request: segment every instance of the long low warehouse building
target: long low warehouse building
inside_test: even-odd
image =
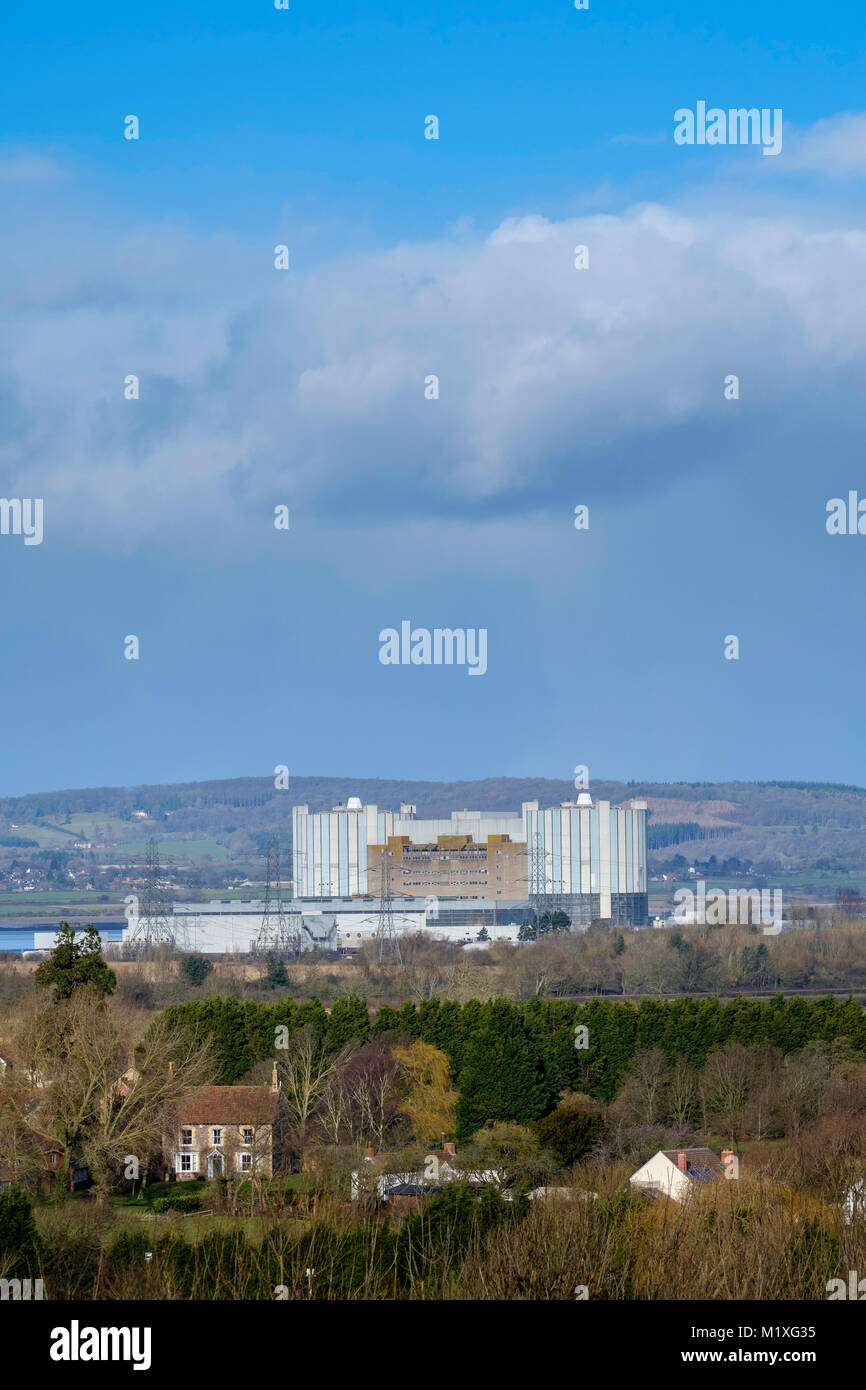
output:
[[[58,929],[57,922],[18,921],[3,923],[0,927],[0,953],[24,954],[33,951],[47,952],[55,947]],[[93,924],[97,926],[103,947],[120,945],[125,938],[127,925],[125,921],[98,921]],[[79,932],[89,924],[86,920],[70,922]]]
[[[481,900],[463,903],[429,898],[403,899],[393,904],[392,919],[395,935],[425,933],[434,939],[462,944],[476,939],[483,925],[490,940],[516,941],[519,928],[530,912],[527,901],[497,902]],[[266,947],[267,940],[279,931],[278,913],[272,906],[265,925],[265,907],[261,901],[176,904],[170,921],[178,948],[208,954],[245,954]],[[283,905],[284,930],[299,941],[300,949],[352,950],[375,938],[379,927],[380,904],[377,898],[312,900],[297,900]]]
[[[167,923],[179,950],[212,955],[245,955],[267,948],[263,936],[279,931],[278,915],[272,904],[265,923],[265,905],[261,900],[235,901],[175,903]],[[395,900],[392,917],[395,935],[424,933],[436,940],[462,944],[475,941],[483,926],[490,941],[516,941],[519,928],[531,911],[528,902],[478,900],[466,903],[428,898]],[[283,906],[283,927],[303,952],[318,948],[335,952],[356,950],[377,936],[381,903],[376,899],[339,899],[285,902]],[[50,951],[56,943],[57,923],[21,921],[0,926],[0,953],[21,954]],[[126,921],[97,922],[103,947],[121,947],[134,937],[137,920],[133,915]],[[84,920],[72,923],[80,932],[87,924]]]

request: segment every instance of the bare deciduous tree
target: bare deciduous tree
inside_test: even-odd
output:
[[[278,1067],[294,1145],[301,1157],[307,1142],[310,1125],[319,1112],[329,1110],[326,1095],[337,1094],[332,1084],[344,1068],[349,1058],[357,1048],[357,1044],[350,1044],[336,1053],[327,1050],[324,1040],[317,1029],[308,1024],[289,1037],[289,1047],[280,1053]]]
[[[156,1016],[140,1045],[133,1050],[116,1025],[109,1002],[80,989],[67,1000],[45,1006],[32,1038],[36,1065],[52,1078],[42,1106],[51,1128],[64,1147],[64,1172],[73,1152],[87,1163],[99,1194],[103,1197],[133,1158],[139,1173],[144,1174],[150,1157],[160,1148],[167,1110],[185,1087],[212,1080],[215,1069],[211,1051],[185,1029],[169,1023],[164,1014]]]

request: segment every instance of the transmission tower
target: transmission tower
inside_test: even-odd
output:
[[[298,915],[295,911],[287,915],[283,909],[279,839],[275,834],[268,844],[266,880],[261,926],[253,948],[255,954],[271,954],[281,958],[300,954],[300,922],[290,923],[289,917],[297,919]]]
[[[547,909],[549,903],[548,884],[546,866],[546,856],[543,844],[543,838],[540,831],[536,831],[531,844],[529,876],[530,899],[537,924],[543,911]]]
[[[130,940],[138,950],[157,945],[173,946],[175,942],[173,916],[162,881],[158,845],[156,839],[150,839],[147,844],[145,880],[139,913]]]
[[[393,853],[386,844],[383,848],[381,860],[380,907],[376,934],[377,954],[378,961],[393,960],[402,965],[402,959],[398,937],[395,932],[393,917],[393,898],[391,882],[391,861]]]

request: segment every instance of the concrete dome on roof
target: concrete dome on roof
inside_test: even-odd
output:
[[[348,798],[347,805],[347,810],[362,810],[362,803],[359,797],[354,796]]]

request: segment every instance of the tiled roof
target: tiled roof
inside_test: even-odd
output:
[[[392,1187],[386,1188],[385,1197],[400,1196],[425,1196],[442,1193],[443,1188],[439,1186],[410,1183],[401,1183]]]
[[[269,1085],[211,1085],[196,1087],[190,1087],[183,1091],[174,1108],[178,1124],[204,1124],[227,1125],[236,1124],[259,1125],[274,1123],[281,1093],[273,1091]]]
[[[684,1152],[686,1156],[688,1174],[697,1178],[705,1179],[717,1171],[723,1171],[721,1160],[712,1150],[706,1147],[696,1147],[683,1150],[665,1150],[661,1152],[674,1166],[678,1166],[678,1156],[680,1152]]]

